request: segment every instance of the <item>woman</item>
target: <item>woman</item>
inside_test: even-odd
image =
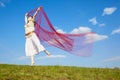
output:
[[[34,15],[29,17],[26,16],[28,15],[26,12],[25,17],[25,32],[26,36],[25,34],[26,38],[26,42],[25,46],[26,56],[30,56],[31,60],[31,65],[34,65],[35,64],[34,60],[34,56],[42,51],[44,51],[49,57],[50,53],[40,44],[40,42],[35,32],[35,27],[34,26],[35,22],[35,18],[38,12],[41,8],[40,6],[36,11]]]

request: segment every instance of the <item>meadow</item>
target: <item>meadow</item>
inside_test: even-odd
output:
[[[118,68],[112,68],[114,69],[108,68],[88,68],[82,67],[66,66],[57,66],[59,65],[53,66],[34,66],[24,65],[20,65],[4,64],[0,64],[0,80],[120,80],[120,69]]]

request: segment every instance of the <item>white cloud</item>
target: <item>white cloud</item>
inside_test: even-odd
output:
[[[90,22],[94,25],[98,24],[97,23],[96,17],[94,17],[88,21]]]
[[[91,32],[91,29],[88,27],[79,26],[81,27],[77,28],[76,28],[71,31],[72,34],[85,33]]]
[[[65,58],[67,56],[63,55],[53,55],[49,56],[45,56],[48,58]]]
[[[64,55],[52,55],[48,56],[44,56],[37,58],[37,60],[40,59],[44,59],[53,58],[51,59],[56,58],[66,58],[66,56]]]
[[[120,61],[120,56],[115,56],[117,57],[114,57],[103,60],[103,62],[111,62],[116,61]]]
[[[5,4],[4,3],[0,1],[0,7],[5,7]]]
[[[90,34],[86,35],[86,41],[85,42],[87,43],[99,41],[107,39],[109,37],[106,35],[102,35],[94,33],[95,34]]]
[[[110,8],[105,8],[103,11],[103,12],[102,16],[106,15],[110,15],[114,13],[117,9],[116,7],[108,7]]]
[[[97,26],[102,27],[106,26],[106,24],[102,23]]]
[[[60,29],[55,30],[59,33],[67,33],[61,29]]]
[[[119,28],[115,30],[113,30],[111,34],[120,34],[120,28]]]
[[[60,58],[66,58],[66,56],[64,55],[51,55],[49,56],[42,56],[38,58],[34,59],[36,60],[43,59],[47,59]],[[30,57],[24,56],[22,56],[17,59],[19,60],[25,60],[29,58]]]
[[[98,41],[107,39],[109,37],[106,35],[95,34],[93,35],[94,37],[94,41]]]
[[[94,42],[107,39],[109,37],[106,35],[102,35],[94,33],[92,34],[92,33],[85,36],[86,37],[86,41],[84,42],[91,43],[89,42]],[[82,27],[84,26],[77,28],[76,28],[71,31],[72,34],[87,33],[89,33],[93,31],[88,27]]]
[[[81,26],[78,28],[73,29],[70,33],[73,34],[79,34],[90,33],[92,34],[89,34],[85,36],[86,38],[85,43],[87,43],[99,41],[107,39],[109,37],[106,35],[95,34],[97,33],[91,33],[93,31],[88,27]],[[66,33],[62,30],[60,28],[58,32],[62,31],[60,32],[64,33]],[[50,41],[53,42],[55,41]],[[61,39],[61,41],[62,41],[62,40]]]

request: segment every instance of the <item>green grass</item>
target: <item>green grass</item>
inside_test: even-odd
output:
[[[88,68],[78,67],[62,66],[36,66],[20,65],[12,65],[4,64],[0,64],[0,80],[120,80],[120,69],[118,68],[111,69],[107,68]]]

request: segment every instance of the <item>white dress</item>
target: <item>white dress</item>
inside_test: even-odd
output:
[[[32,32],[34,33],[32,33],[27,37],[26,38],[25,48],[26,56],[32,56],[41,52],[42,51],[46,50],[45,49],[41,44],[36,34],[37,33]],[[25,27],[25,32],[26,34],[35,30],[34,26],[34,22],[32,21],[28,21],[30,22],[26,24]]]

